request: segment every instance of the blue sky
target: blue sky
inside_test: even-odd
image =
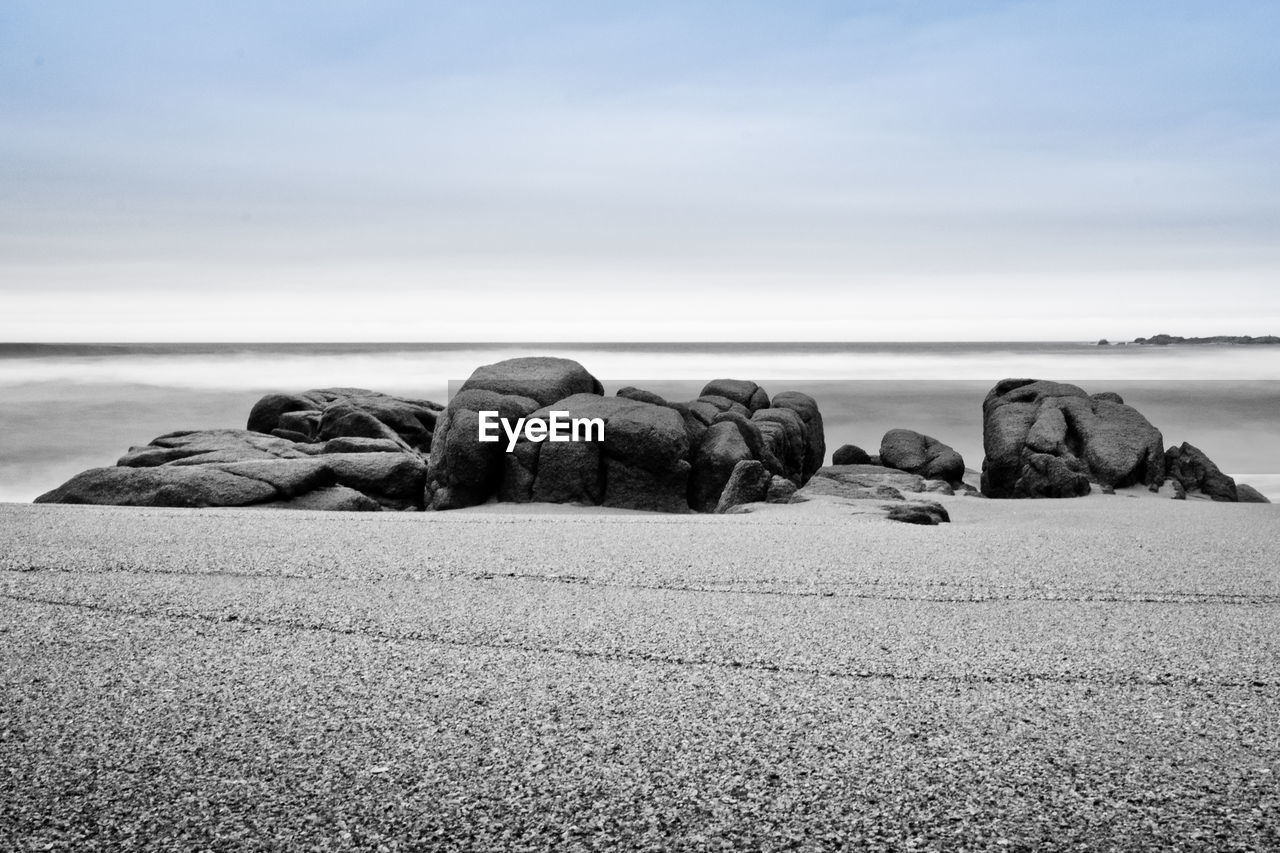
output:
[[[1280,333],[1280,5],[1271,2],[463,3],[7,3],[0,17],[0,340],[747,340],[1072,339],[1170,333]]]

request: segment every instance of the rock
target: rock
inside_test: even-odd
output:
[[[881,443],[879,455],[882,465],[920,475],[926,479],[943,480],[949,483],[959,483],[963,478],[965,469],[964,460],[954,449],[932,437],[911,430],[893,429],[885,433]]]
[[[917,475],[886,467],[869,465],[846,465],[844,466],[828,466],[820,469],[805,487],[807,489],[821,479],[830,480],[849,487],[873,489],[883,485],[905,492],[919,493],[924,491],[925,479]]]
[[[771,450],[760,424],[736,411],[726,411],[717,415],[713,421],[712,426],[721,423],[732,423],[740,432],[749,449],[752,458],[761,460],[772,473],[785,476],[785,465]]]
[[[714,512],[722,514],[738,505],[763,501],[768,493],[772,476],[762,462],[755,460],[743,460],[736,464],[722,492]]]
[[[1271,503],[1270,499],[1268,498],[1251,485],[1241,483],[1236,485],[1237,499],[1239,503]]]
[[[577,394],[534,412],[530,417],[546,419],[552,410],[566,412],[569,418],[600,419],[604,425],[604,442],[519,442],[516,448],[519,467],[532,473],[528,500],[564,503],[598,504],[613,507],[668,512],[688,512],[688,478],[690,470],[688,440],[683,417],[671,407],[624,397],[604,397],[594,394]],[[501,494],[520,494],[518,488],[504,484]]]
[[[61,486],[36,498],[35,503],[92,504],[156,507],[233,507],[259,504],[284,497],[273,485],[260,479],[222,470],[212,465],[195,465],[185,466],[164,465],[145,467],[121,466],[91,469],[77,475]]]
[[[775,395],[771,402],[771,408],[791,409],[799,415],[806,428],[806,438],[807,448],[801,484],[805,483],[824,465],[826,450],[823,419],[816,402],[811,396],[800,392],[788,391]]]
[[[392,441],[402,446],[425,452],[429,450],[437,418],[442,408],[438,403],[396,397],[360,388],[312,389],[300,394],[269,394],[260,399],[251,410],[247,425],[249,431],[286,437],[292,440],[313,442],[342,437],[376,438]]]
[[[617,391],[615,396],[661,406],[670,406],[671,404],[659,395],[645,390],[627,386]]]
[[[693,458],[689,478],[688,505],[697,512],[713,512],[718,504],[722,492],[738,462],[755,459],[737,424],[731,421],[720,421],[710,426]]]
[[[781,462],[782,470],[773,472],[790,480],[798,486],[803,480],[807,454],[807,426],[793,409],[779,408],[764,408],[754,412],[750,420],[758,426],[769,452]]]
[[[832,464],[837,466],[846,465],[860,465],[871,464],[871,457],[862,448],[850,444],[846,444],[837,449],[832,456]]]
[[[774,474],[770,479],[770,483],[764,500],[769,503],[789,503],[798,490],[794,482]]]
[[[320,457],[332,473],[337,483],[364,493],[384,506],[396,509],[423,508],[427,465],[417,454],[399,453],[334,453]]]
[[[1101,338],[1097,343],[1098,346],[1109,346],[1110,344],[1109,340],[1105,338]]]
[[[1165,461],[1162,434],[1138,412],[1110,393],[1091,396],[1075,385],[1026,379],[1008,379],[997,384],[983,401],[985,457],[982,474],[982,494],[995,498],[1070,497],[1088,494],[1092,483],[1117,488],[1140,483],[1156,489],[1164,478]]]
[[[700,393],[700,397],[715,396],[725,398],[744,407],[749,415],[760,409],[767,408],[770,404],[768,395],[757,383],[746,380],[724,379],[716,379],[706,384]]]
[[[1169,448],[1164,455],[1168,477],[1180,484],[1186,492],[1198,492],[1209,497],[1214,501],[1231,502],[1238,502],[1238,490],[1234,479],[1224,473],[1200,450],[1191,444],[1184,442],[1181,446]]]
[[[319,488],[332,486],[337,478],[324,459],[316,458],[298,459],[252,460],[230,463],[213,463],[209,467],[240,476],[262,481],[272,486],[280,496],[291,499]]]
[[[604,395],[601,383],[576,361],[552,357],[521,357],[478,367],[463,384],[460,391],[483,390],[503,395],[527,398],[536,401],[540,408],[577,394]]]
[[[398,441],[378,438],[348,437],[344,436],[328,440],[322,447],[322,453],[363,453],[386,452],[399,452],[403,451],[403,445]]]
[[[427,498],[432,509],[459,508],[483,503],[498,493],[523,495],[523,488],[513,489],[510,481],[504,486],[504,476],[518,474],[505,459],[507,442],[504,438],[497,442],[479,442],[477,411],[497,411],[500,417],[511,422],[577,394],[599,396],[604,392],[601,383],[576,361],[550,357],[527,357],[506,360],[477,368],[454,396],[438,420],[431,447],[427,481]]]
[[[321,416],[320,422],[314,434],[315,439],[325,441],[342,437],[371,439],[399,444],[402,442],[397,433],[371,413],[352,403],[346,402],[337,402],[327,406]]]
[[[926,479],[924,483],[923,491],[927,493],[933,493],[946,495],[950,496],[955,494],[955,488],[948,482],[944,480]]]
[[[503,480],[506,467],[505,454],[506,441],[480,442],[478,435],[478,411],[497,411],[500,417],[513,422],[531,414],[539,408],[537,401],[529,397],[506,395],[484,389],[470,389],[456,393],[438,421],[430,453],[426,486],[429,504],[434,509],[449,509],[477,505],[485,502],[496,493]]]
[[[795,492],[792,500],[796,502],[804,501],[816,496],[828,496],[854,500],[893,500],[898,501],[906,499],[902,491],[884,483],[868,486],[859,485],[821,476],[815,476],[802,488]]]
[[[901,505],[887,506],[889,520],[922,525],[936,525],[950,521],[948,512],[942,505],[932,502],[909,502]]]
[[[741,404],[726,397],[714,395],[703,395],[689,405],[704,404],[694,409],[700,414],[707,418],[707,406],[712,407],[715,411],[709,415],[708,423],[721,413],[731,412],[748,419],[751,413],[749,409]]]
[[[125,467],[151,467],[170,464],[187,465],[198,465],[216,462],[238,462],[256,459],[264,460],[309,458],[310,454],[294,442],[246,430],[220,429],[219,430],[179,431],[160,436],[144,447],[132,447],[116,464]]]
[[[257,401],[249,414],[246,429],[255,432],[269,434],[275,429],[282,427],[281,418],[285,414],[295,412],[318,412],[329,401],[313,391],[300,394],[290,394],[274,393],[266,395]]]
[[[262,504],[263,508],[274,508],[292,510],[334,511],[381,511],[383,508],[378,502],[356,490],[343,486],[330,486],[312,491],[293,499]]]
[[[1232,344],[1255,345],[1275,345],[1280,344],[1280,336],[1271,335],[1257,336],[1224,336],[1190,337],[1174,336],[1166,334],[1158,334],[1148,338],[1135,338],[1134,343],[1142,345],[1156,345],[1165,346],[1175,344]]]

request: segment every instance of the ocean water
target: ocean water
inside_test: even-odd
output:
[[[691,399],[710,378],[754,378],[771,393],[793,389],[813,394],[824,413],[828,450],[853,442],[875,453],[881,435],[893,426],[917,429],[953,445],[976,470],[982,461],[981,401],[996,380],[1018,376],[1075,382],[1091,392],[1115,390],[1164,432],[1166,444],[1188,441],[1200,447],[1228,473],[1280,501],[1280,347],[1214,346],[1142,347],[1067,343],[521,344],[416,344],[0,345],[0,501],[28,501],[85,468],[112,464],[125,450],[171,430],[243,426],[250,408],[262,393],[350,385],[446,403],[450,388],[465,379],[475,366],[518,355],[550,354],[576,359],[603,381],[609,394],[626,385],[639,385],[673,399]]]

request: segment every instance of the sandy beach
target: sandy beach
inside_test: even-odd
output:
[[[1272,507],[1114,495],[1059,502],[944,498],[953,522],[936,527],[901,525],[822,501],[724,517],[506,506],[427,514],[374,514],[0,505],[4,697],[0,707],[0,820],[14,849],[760,850],[891,849],[1262,849],[1280,846],[1280,514]]]

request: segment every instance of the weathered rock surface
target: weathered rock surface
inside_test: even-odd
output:
[[[756,383],[748,380],[726,379],[716,379],[706,384],[699,395],[701,397],[715,396],[727,399],[745,408],[749,414],[761,409],[768,407],[770,403],[768,394]]]
[[[588,394],[603,395],[603,385],[577,361],[553,357],[522,357],[502,361],[476,368],[459,391],[480,390],[535,400],[540,408],[576,394]]]
[[[845,444],[832,453],[832,464],[837,466],[850,465],[862,465],[871,464],[871,456],[863,449],[855,445]]]
[[[285,438],[297,442],[317,442],[341,437],[378,439],[396,444],[402,449],[429,450],[441,406],[433,402],[400,398],[360,388],[316,389],[298,394],[269,394],[260,399],[251,410],[247,424],[247,430]]]
[[[1239,503],[1271,503],[1270,499],[1268,498],[1251,485],[1242,483],[1236,484],[1237,499]]]
[[[888,487],[904,493],[919,493],[925,491],[927,481],[921,476],[881,466],[867,465],[844,465],[822,467],[798,494],[804,494],[812,490],[821,490],[827,494],[846,495],[852,497],[866,497],[864,493],[853,490],[872,490],[882,487]]]
[[[47,502],[128,504],[151,506],[246,506],[338,510],[457,508],[492,501],[575,503],[668,512],[715,511],[738,463],[750,462],[728,498],[787,502],[820,466],[825,449],[821,415],[814,399],[791,391],[771,399],[757,383],[723,378],[707,384],[698,400],[676,404],[643,389],[623,388],[616,397],[604,398],[601,383],[575,361],[540,357],[515,359],[479,367],[446,406],[354,388],[333,388],[264,396],[252,407],[246,430],[201,430],[169,433],[144,446],[130,448],[114,468],[91,469],[38,499]],[[535,441],[524,432],[512,446],[501,429],[497,441],[480,441],[478,413],[491,411],[511,425],[523,418],[548,421],[551,411],[604,424],[604,440]]]
[[[317,489],[292,499],[261,504],[260,507],[294,510],[329,511],[380,511],[384,508],[375,500],[360,492],[343,486],[331,486]]]
[[[715,511],[722,514],[734,507],[743,504],[764,501],[769,491],[772,476],[763,463],[757,460],[742,460],[735,466],[727,483],[722,492]]]
[[[770,483],[764,500],[769,503],[789,503],[797,491],[797,486],[790,480],[775,475],[770,478]]]
[[[683,418],[671,407],[625,397],[605,397],[590,393],[578,393],[535,411],[530,417],[546,420],[552,410],[566,412],[569,418],[599,419],[604,425],[604,442],[518,442],[513,463],[528,474],[527,479],[508,465],[508,481],[502,485],[501,494],[504,500],[590,504],[665,512],[688,512],[688,481],[690,468],[688,441]]]
[[[922,525],[936,525],[950,522],[949,512],[943,506],[935,502],[923,501],[914,501],[896,505],[887,506],[889,520]]]
[[[92,468],[35,500],[39,502],[185,507],[252,506],[297,506],[303,508],[371,509],[370,502],[393,509],[421,508],[426,465],[421,456],[398,442],[385,444],[395,449],[389,452],[362,446],[355,452],[328,452],[344,448],[347,439],[335,440],[336,448],[327,443],[299,443],[247,430],[180,431],[159,437],[147,446],[130,448],[114,468]],[[344,492],[332,492],[337,485],[358,493],[365,499],[358,501]],[[315,492],[324,494],[307,498]]]
[[[997,384],[983,401],[985,456],[982,474],[982,493],[995,498],[1070,497],[1088,494],[1093,483],[1113,487],[1143,484],[1157,488],[1164,478],[1165,460],[1161,432],[1115,394],[1107,393],[1091,396],[1075,385],[1026,379],[1008,379]]]
[[[934,438],[908,429],[892,429],[885,433],[881,442],[879,456],[881,465],[917,474],[928,479],[957,483],[962,480],[965,470],[964,459],[954,449]]]
[[[755,459],[737,423],[730,421],[719,421],[708,428],[693,460],[688,493],[688,505],[698,512],[714,512],[723,490],[739,462]]]
[[[426,489],[430,506],[434,509],[460,508],[484,503],[499,490],[506,468],[505,441],[479,442],[479,411],[497,411],[500,417],[513,422],[531,414],[539,408],[539,403],[533,398],[481,389],[471,389],[458,392],[439,418],[430,453]]]
[[[35,503],[96,504],[159,507],[229,507],[246,506],[289,498],[269,483],[259,479],[226,471],[212,465],[133,467],[121,466],[90,469],[75,476],[66,483],[36,498]]]
[[[1179,446],[1169,448],[1165,454],[1167,476],[1181,485],[1185,493],[1199,493],[1216,501],[1238,502],[1238,489],[1234,479],[1222,472],[1199,448],[1185,442]]]
[[[802,484],[815,474],[824,465],[826,450],[823,419],[816,401],[809,395],[795,391],[787,391],[775,395],[770,403],[772,408],[790,409],[799,415],[806,428],[806,448],[805,463],[801,478]]]

